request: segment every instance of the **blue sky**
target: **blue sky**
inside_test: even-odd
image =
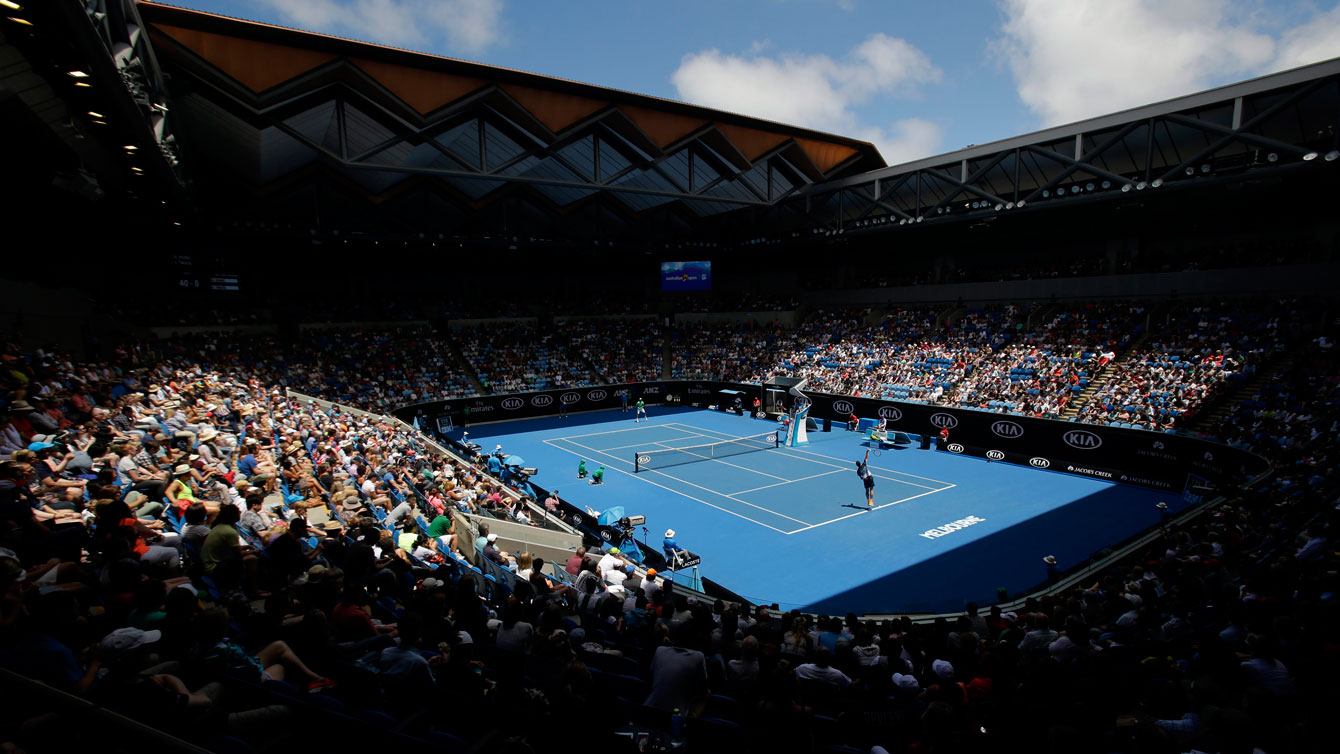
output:
[[[176,5],[423,51],[699,104],[874,142],[890,165],[1132,107],[1340,55],[1340,2],[1241,0],[769,0],[195,0],[173,0]]]

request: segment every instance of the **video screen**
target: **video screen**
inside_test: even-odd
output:
[[[663,291],[684,291],[711,290],[711,261],[685,261],[683,262],[661,262],[661,278]]]

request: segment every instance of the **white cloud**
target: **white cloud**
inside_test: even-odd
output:
[[[1340,56],[1340,3],[1328,12],[1318,14],[1312,19],[1286,31],[1281,35],[1276,60],[1270,65],[1271,70],[1284,70]]]
[[[255,0],[276,13],[286,22],[304,29],[431,52],[476,53],[501,40],[502,0]]]
[[[902,119],[886,126],[874,126],[863,122],[856,108],[878,98],[914,95],[920,85],[940,81],[942,73],[921,50],[903,40],[877,32],[849,52],[844,60],[835,60],[826,55],[792,53],[766,57],[753,48],[744,55],[727,54],[715,49],[687,54],[670,79],[681,99],[696,104],[871,141],[890,164],[933,154],[940,144],[941,130],[935,123],[919,118]]]
[[[1195,92],[1239,79],[1318,61],[1340,54],[1340,7],[1283,32],[1266,26],[1269,19],[1255,5],[1229,0],[1002,0],[1004,19],[1002,34],[992,45],[1013,74],[1020,99],[1046,125],[1057,125]]]

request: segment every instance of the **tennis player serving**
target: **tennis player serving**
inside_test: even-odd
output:
[[[858,476],[862,479],[864,485],[867,502],[867,507],[873,507],[873,498],[875,481],[873,475],[868,467],[869,450],[867,450],[864,459],[856,462]]]

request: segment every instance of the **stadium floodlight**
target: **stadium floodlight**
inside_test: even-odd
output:
[[[1128,193],[1132,188],[1132,184],[1128,183],[1123,183],[1121,190],[1124,193]]]
[[[1272,152],[1267,154],[1267,161],[1272,164],[1277,162],[1279,159],[1279,154]]]
[[[7,16],[8,20],[17,24],[25,26],[33,26],[34,24],[26,19],[19,17],[11,16]]]
[[[1050,191],[1045,189],[1044,189],[1041,194],[1042,198],[1049,198],[1050,196]]]
[[[1011,210],[1015,208],[1015,206],[1016,206],[1014,202],[1007,202],[1005,206],[1007,210]]]
[[[1085,190],[1088,191],[1093,191],[1095,188],[1095,184],[1094,184],[1090,182],[1085,185]]]
[[[1203,174],[1207,174],[1211,172],[1211,165],[1207,163],[1202,164],[1200,169]]]
[[[1325,161],[1330,162],[1340,159],[1340,150],[1332,150],[1327,153],[1324,157]]]
[[[1309,152],[1303,155],[1302,159],[1305,161],[1313,161],[1320,155],[1314,151],[1313,152]]]
[[[1143,181],[1141,181],[1136,184],[1136,190],[1144,190],[1148,185]]]
[[[0,6],[8,8],[12,10],[22,10],[22,6],[16,3],[11,0],[0,0]]]
[[[1160,188],[1163,184],[1162,178],[1157,178],[1150,184],[1152,188]]]
[[[1187,176],[1195,176],[1195,168],[1188,166],[1184,171]]]
[[[66,72],[70,77],[78,79],[87,78],[91,75],[86,72],[81,70],[76,69]]]
[[[1105,180],[1100,183],[1102,189],[1106,190],[1111,188],[1111,183],[1109,180]]]
[[[998,211],[1002,210],[1004,204],[998,203],[994,205],[994,211]]]
[[[924,216],[918,216],[915,221],[915,222],[920,223],[925,219]]]

